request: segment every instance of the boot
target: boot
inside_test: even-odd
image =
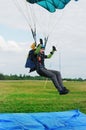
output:
[[[60,95],[64,95],[69,93],[69,90],[67,89],[65,88],[67,87],[63,87],[63,91],[62,89],[59,93]]]

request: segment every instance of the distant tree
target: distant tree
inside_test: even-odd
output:
[[[78,78],[78,81],[83,81],[83,79],[82,78]]]
[[[5,78],[3,74],[1,72],[0,74],[0,80],[4,80]]]

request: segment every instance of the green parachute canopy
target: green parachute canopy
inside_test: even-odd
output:
[[[49,11],[50,12],[55,12],[57,8],[58,9],[62,9],[72,0],[27,0],[27,2],[34,4],[35,3],[43,7]]]

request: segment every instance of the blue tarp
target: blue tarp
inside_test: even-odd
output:
[[[86,130],[86,115],[82,113],[78,110],[71,110],[73,111],[57,112],[51,112],[35,113],[1,113],[0,116],[0,130]]]

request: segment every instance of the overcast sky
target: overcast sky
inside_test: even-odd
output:
[[[65,10],[57,11],[56,13],[52,14],[36,5],[35,4],[33,8],[31,5],[27,7],[25,4],[25,0],[0,0],[0,73],[9,74],[28,74],[28,69],[24,69],[26,68],[24,67],[28,51],[30,47],[31,43],[33,43],[33,39],[30,30],[30,28],[28,28],[28,23],[32,25],[33,25],[33,21],[37,24],[38,34],[38,40],[41,33],[44,35],[49,33],[50,36],[47,45],[46,49],[46,53],[47,53],[52,50],[52,45],[54,45],[57,47],[57,51],[52,58],[46,61],[46,67],[50,69],[50,68],[53,69],[60,70],[63,78],[77,78],[81,77],[82,78],[86,78],[86,69],[85,64],[86,66],[86,0],[78,0],[80,1],[76,2],[73,0],[63,9]],[[31,14],[34,18],[31,22],[31,19],[29,10],[33,10]],[[28,10],[29,14],[28,12],[27,14],[27,8],[31,8],[29,9]],[[25,15],[27,18],[28,22],[26,20]],[[37,73],[32,73],[32,75],[36,74]],[[33,14],[34,12],[35,10],[35,15]]]

